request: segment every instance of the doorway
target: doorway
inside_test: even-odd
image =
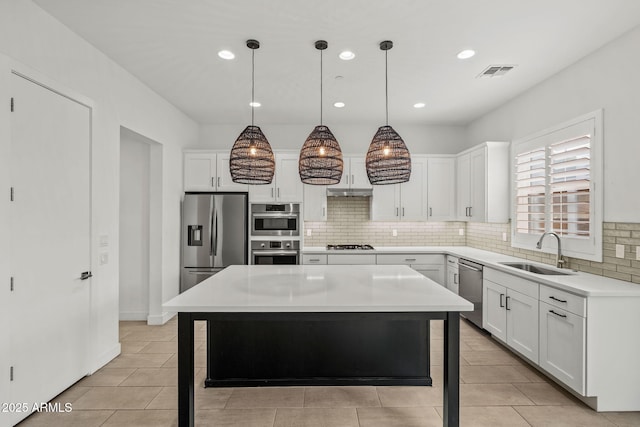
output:
[[[153,310],[161,298],[162,280],[161,248],[162,238],[162,145],[129,129],[121,127],[120,138],[120,182],[119,235],[119,320],[143,320],[148,322]]]

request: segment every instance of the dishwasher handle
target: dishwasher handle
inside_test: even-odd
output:
[[[470,270],[478,272],[482,272],[484,270],[481,268],[477,268],[461,262],[459,262],[459,267],[461,268],[463,267]]]

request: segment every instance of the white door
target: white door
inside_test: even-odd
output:
[[[410,180],[400,185],[401,207],[400,214],[402,221],[425,221],[428,219],[427,198],[425,181],[427,172],[427,159],[412,159],[412,168]]]
[[[230,162],[230,153],[217,153],[216,168],[216,173],[217,177],[216,182],[217,191],[233,191],[244,192],[248,191],[249,186],[246,184],[241,184],[233,182],[231,177],[229,164]]]
[[[390,184],[388,185],[377,185],[373,186],[371,206],[371,219],[374,221],[400,221],[400,184]]]
[[[13,74],[11,82],[12,95],[15,99],[15,110],[11,115],[11,180],[15,191],[11,209],[11,273],[14,278],[11,307],[13,323],[10,327],[10,347],[14,378],[11,387],[11,402],[46,402],[87,374],[89,370],[90,280],[80,280],[81,273],[90,270],[90,132],[91,112],[89,108]]]
[[[521,354],[535,363],[538,363],[538,347],[539,343],[538,330],[538,300],[527,295],[509,289],[506,302],[507,324],[507,344]]]
[[[304,215],[303,217],[304,221],[327,221],[327,196],[326,194],[327,186],[323,185],[313,185],[303,184],[304,190]]]
[[[302,202],[303,198],[303,189],[299,174],[298,163],[298,154],[276,154],[276,200],[283,202]]]
[[[456,177],[457,195],[457,215],[458,219],[465,221],[469,219],[469,208],[471,204],[470,196],[471,192],[470,184],[471,176],[470,154],[465,154],[457,157],[456,167],[457,173]]]
[[[447,221],[455,219],[455,158],[429,158],[427,166],[427,191],[429,210],[428,214],[429,220],[438,221]]]
[[[486,149],[484,147],[470,153],[470,166],[471,164],[470,187],[471,190],[470,197],[471,202],[470,207],[470,221],[479,222],[483,222],[485,219],[486,203],[485,189],[486,173],[486,169],[485,165],[486,161]]]
[[[203,153],[185,153],[184,158],[184,191],[216,191],[216,154],[205,152]]]
[[[484,280],[483,285],[483,328],[490,332],[494,336],[502,341],[506,341],[506,315],[505,311],[506,295],[506,288],[490,281]]]

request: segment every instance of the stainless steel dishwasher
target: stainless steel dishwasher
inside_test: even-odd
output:
[[[459,295],[475,305],[473,312],[462,312],[461,315],[482,329],[482,323],[483,315],[482,311],[483,307],[483,265],[461,258],[459,258]]]

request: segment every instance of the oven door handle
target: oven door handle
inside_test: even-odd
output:
[[[253,255],[296,255],[300,252],[299,251],[293,250],[259,250],[255,251],[252,251]]]
[[[297,218],[299,214],[291,213],[279,213],[276,212],[272,213],[254,213],[251,215],[255,218]]]

